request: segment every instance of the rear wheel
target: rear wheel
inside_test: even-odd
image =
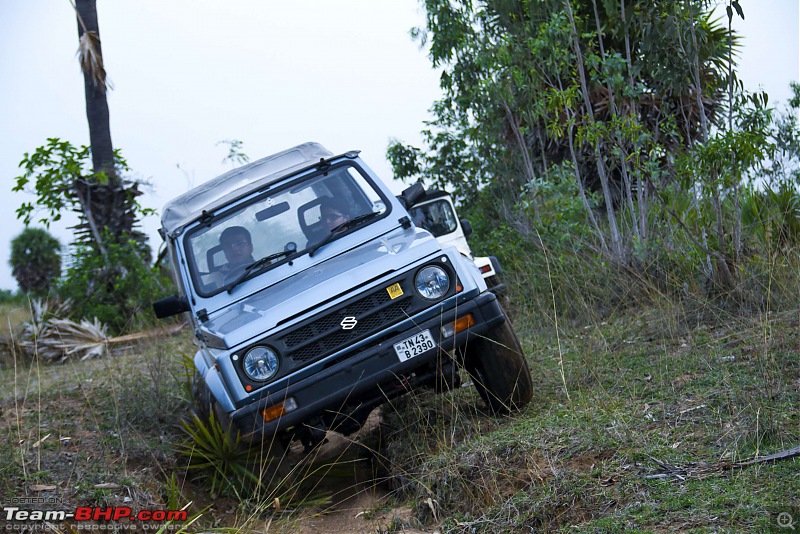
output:
[[[507,321],[483,338],[471,341],[465,359],[465,366],[472,378],[476,388],[490,411],[501,414],[524,408],[531,400],[533,387],[529,368],[520,344],[509,322]]]

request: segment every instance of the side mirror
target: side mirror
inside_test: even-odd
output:
[[[402,191],[401,195],[396,198],[403,204],[406,209],[410,208],[425,195],[425,190],[423,185],[419,181]]]
[[[473,232],[473,228],[471,225],[470,221],[464,218],[463,217],[460,221],[464,235],[465,237],[469,237]]]
[[[156,317],[160,319],[172,316],[181,313],[190,311],[189,301],[184,297],[180,297],[177,295],[173,295],[157,301],[152,304]]]

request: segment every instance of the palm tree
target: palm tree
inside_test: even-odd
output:
[[[116,178],[113,148],[110,132],[109,111],[106,94],[108,84],[103,60],[95,0],[76,0],[75,8],[77,14],[79,41],[79,58],[84,77],[84,82],[87,118],[89,125],[94,173],[104,172],[110,181]]]
[[[109,88],[102,52],[96,5],[96,0],[75,0],[74,6],[77,17],[79,40],[78,54],[83,73],[87,116],[94,176],[82,178],[73,185],[80,204],[82,221],[77,228],[78,237],[89,237],[103,250],[103,230],[107,230],[115,240],[123,239],[125,235],[143,236],[133,230],[137,218],[132,209],[136,197],[141,194],[136,183],[130,183],[120,178],[110,132],[109,110],[106,93]]]

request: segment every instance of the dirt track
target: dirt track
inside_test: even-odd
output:
[[[413,510],[406,506],[394,507],[391,488],[375,471],[372,462],[364,456],[365,450],[354,442],[354,437],[347,437],[329,431],[326,441],[313,456],[313,462],[305,461],[318,467],[320,475],[313,486],[314,492],[329,496],[329,502],[322,506],[306,511],[299,511],[291,530],[302,534],[323,533],[376,533],[392,531],[402,524],[402,531],[410,534],[431,532],[408,527],[416,523]],[[360,434],[371,431],[380,421],[374,413]],[[294,449],[292,455],[300,454],[300,450]]]

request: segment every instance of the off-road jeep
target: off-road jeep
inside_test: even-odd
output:
[[[452,246],[459,250],[462,254],[473,260],[486,281],[489,290],[499,295],[505,295],[506,286],[500,280],[501,269],[500,264],[496,257],[492,256],[485,257],[473,255],[466,239],[474,232],[468,219],[458,218],[453,200],[450,194],[445,191],[437,190],[428,190],[423,197],[409,209],[414,224],[427,230],[440,242],[443,247]]]
[[[360,428],[373,408],[417,387],[452,388],[460,385],[458,368],[465,368],[487,406],[496,413],[519,409],[529,402],[532,392],[530,372],[514,331],[474,263],[453,247],[443,248],[429,232],[415,225],[407,211],[425,192],[419,183],[395,197],[354,151],[335,156],[318,144],[307,143],[242,166],[193,189],[168,203],[163,210],[161,233],[166,242],[179,293],[153,304],[158,318],[188,312],[199,347],[194,359],[197,372],[194,394],[199,414],[212,414],[229,429],[250,442],[271,438],[284,444],[295,438],[309,447],[321,441],[328,429],[348,434]]]

